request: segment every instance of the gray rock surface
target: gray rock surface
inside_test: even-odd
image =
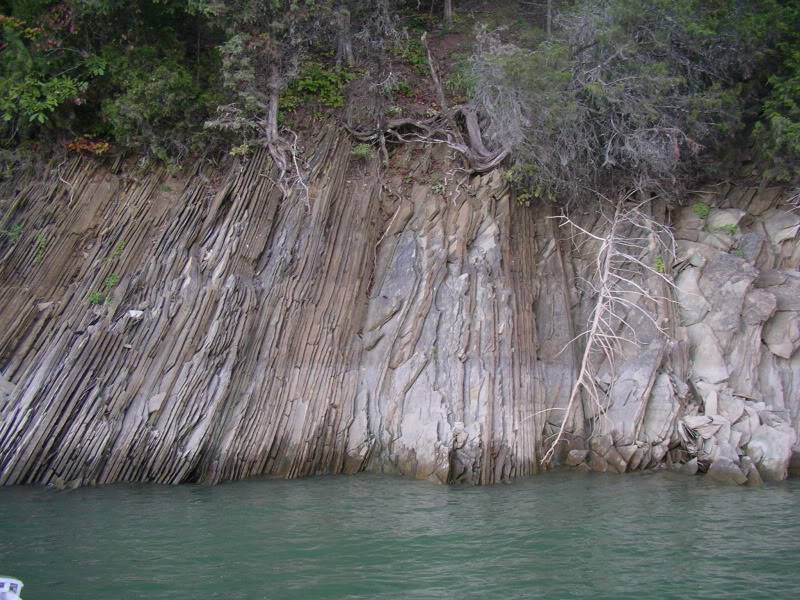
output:
[[[442,146],[398,150],[384,173],[376,161],[353,161],[347,136],[327,127],[308,151],[310,194],[280,192],[267,154],[218,170],[172,175],[159,171],[140,178],[121,176],[85,159],[74,159],[55,171],[3,183],[0,215],[29,232],[17,245],[0,239],[0,484],[35,483],[69,486],[119,481],[214,482],[263,474],[289,477],[370,470],[450,483],[488,484],[526,476],[558,464],[615,473],[665,466],[739,484],[786,477],[797,450],[800,425],[800,219],[787,211],[781,191],[716,187],[699,198],[713,207],[705,220],[689,207],[670,210],[656,200],[643,209],[676,232],[676,260],[650,254],[674,289],[654,271],[639,276],[638,285],[664,300],[643,302],[633,293],[624,317],[636,331],[639,346],[623,344],[611,363],[604,357],[592,357],[600,403],[581,396],[572,412],[565,411],[583,354],[583,336],[594,306],[595,245],[576,242],[557,222],[557,208],[544,203],[526,209],[513,203],[500,172],[465,180]],[[605,236],[607,221],[589,207],[570,214],[586,231]],[[541,461],[567,413],[566,434],[550,465]],[[116,279],[101,304],[87,299]]]

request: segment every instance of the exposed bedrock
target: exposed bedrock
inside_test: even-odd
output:
[[[562,421],[582,356],[582,338],[596,295],[593,285],[596,246],[560,226],[554,206],[521,207],[512,202],[500,171],[467,179],[442,146],[401,148],[383,173],[377,162],[354,157],[347,137],[330,127],[321,132],[309,155],[309,195],[297,190],[284,197],[266,153],[223,170],[201,167],[191,174],[121,175],[88,160],[74,159],[37,176],[4,183],[0,205],[0,361],[0,483],[89,484],[119,481],[212,482],[258,475],[300,476],[370,470],[446,482],[488,484],[534,474]],[[677,283],[674,290],[653,272],[637,283],[661,299],[641,303],[625,317],[636,328],[638,346],[623,346],[612,364],[598,364],[596,379],[604,395],[602,411],[585,401],[572,412],[555,462],[586,470],[621,472],[667,465],[737,483],[786,478],[800,425],[800,218],[785,205],[779,191],[717,187],[672,213],[657,202],[645,208],[653,219],[674,226],[678,259],[646,255]],[[571,215],[583,228],[601,237],[608,225],[597,210],[586,210]],[[690,207],[695,200],[711,207],[707,215]]]

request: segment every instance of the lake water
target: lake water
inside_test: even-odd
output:
[[[24,600],[231,599],[510,599],[709,599],[800,598],[800,482],[792,481],[756,489],[721,487],[698,477],[663,474],[608,476],[559,473],[544,475],[521,483],[485,488],[450,487],[376,476],[318,478],[298,481],[258,480],[207,487],[114,486],[60,492],[33,488],[0,488],[0,572],[25,581]]]

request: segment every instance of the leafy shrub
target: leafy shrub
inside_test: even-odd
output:
[[[426,75],[428,71],[427,58],[427,54],[424,47],[419,39],[410,38],[398,43],[395,50],[397,57],[403,60],[416,70],[419,75]]]
[[[451,95],[460,101],[466,101],[472,94],[475,84],[475,79],[469,70],[467,65],[461,64],[448,77],[443,84]]]
[[[351,152],[353,156],[359,159],[366,159],[372,156],[373,153],[372,148],[369,144],[363,143],[359,143],[353,147]]]
[[[208,115],[219,100],[215,93],[202,90],[189,68],[180,62],[179,55],[173,52],[166,54],[154,47],[145,46],[126,53],[107,48],[109,94],[101,103],[101,117],[109,136],[124,147],[140,149],[161,160],[185,157],[192,149],[196,125]]]
[[[487,138],[497,147],[510,147],[518,162],[530,165],[523,183],[536,197],[593,197],[593,190],[608,187],[645,190],[674,195],[677,182],[695,173],[700,164],[697,157],[702,150],[719,148],[743,127],[739,80],[753,69],[759,58],[751,49],[758,42],[736,30],[737,19],[756,13],[756,8],[744,13],[733,10],[734,0],[710,3],[697,0],[583,0],[560,16],[553,36],[532,50],[512,44],[495,33],[480,32],[472,69],[476,81],[474,97],[480,109],[492,119]]]
[[[219,63],[212,30],[205,20],[210,16],[206,0],[133,0],[124,3],[113,0],[78,0],[57,3],[40,0],[24,0],[5,4],[13,14],[0,16],[3,40],[0,48],[0,130],[12,146],[42,135],[45,130],[57,129],[82,133],[67,146],[73,151],[101,154],[110,150],[110,143],[91,138],[105,138],[121,147],[142,151],[161,158],[182,158],[190,149],[203,147],[195,140],[203,134],[201,125],[208,110],[219,103]],[[202,49],[199,45],[201,35],[205,38]]]
[[[0,231],[0,233],[9,239],[12,244],[16,244],[21,237],[23,232],[23,228],[21,224],[17,223],[5,231]]]
[[[338,108],[344,106],[344,87],[353,77],[352,73],[346,70],[327,67],[317,62],[307,62],[303,66],[298,77],[292,80],[281,97],[280,104],[282,110],[291,111],[307,104],[318,104],[330,108]]]
[[[116,259],[120,257],[124,251],[126,247],[126,242],[123,240],[119,240],[115,245],[112,250],[111,255],[110,255],[112,259]]]
[[[411,85],[407,82],[403,80],[399,80],[390,85],[388,91],[392,94],[398,94],[406,97],[410,97],[414,95],[414,91]]]
[[[768,165],[767,174],[781,181],[791,182],[797,179],[800,166],[800,35],[798,35],[798,44],[786,50],[786,56],[779,72],[768,79],[770,91],[764,102],[761,120],[755,125],[753,135]]]

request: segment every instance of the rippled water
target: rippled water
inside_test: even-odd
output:
[[[425,483],[371,476],[322,478],[299,481],[247,481],[214,487],[115,486],[62,492],[25,488],[0,489],[0,572],[20,577],[25,583],[25,600],[122,600],[139,598],[188,599],[445,599],[570,598],[603,599],[800,598],[800,481],[753,489],[719,487],[699,478],[667,475],[594,476],[563,473],[544,475],[524,483],[488,488],[448,488]]]

